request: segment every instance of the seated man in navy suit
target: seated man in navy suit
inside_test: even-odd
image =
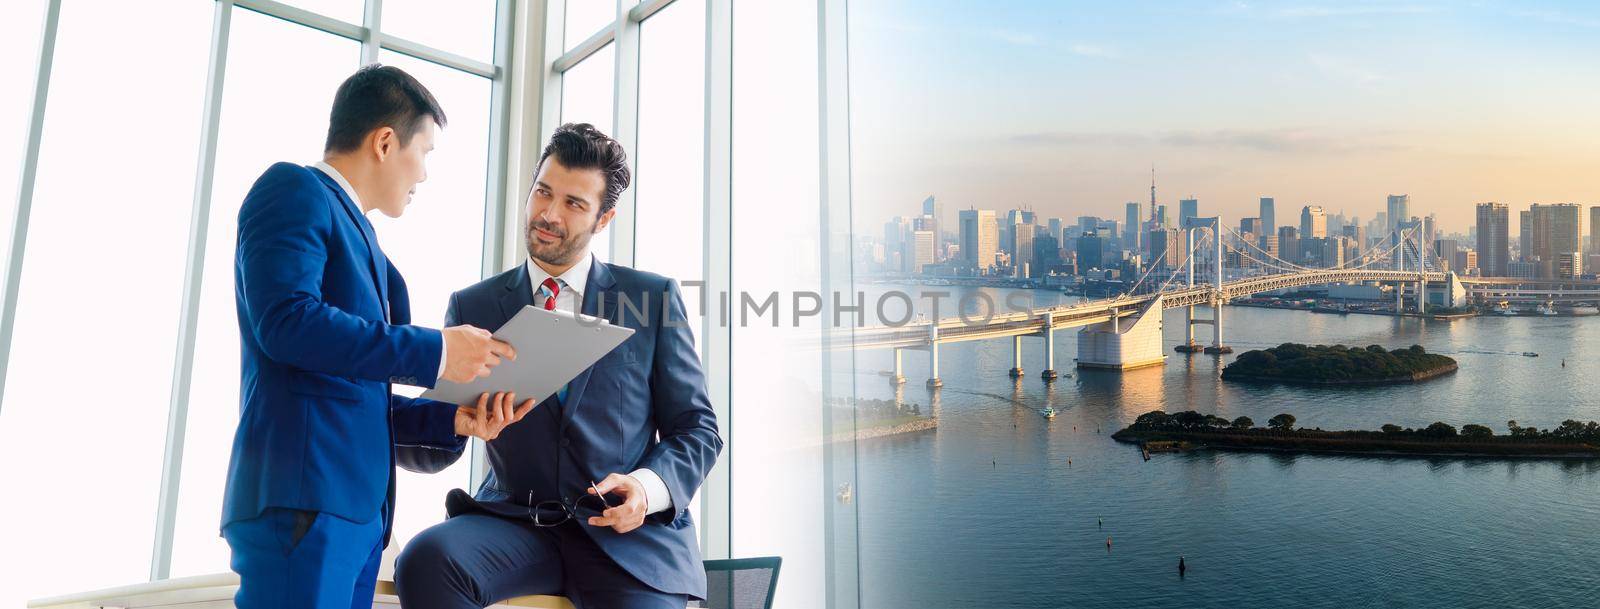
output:
[[[395,495],[395,445],[427,445],[460,449],[468,435],[489,439],[534,407],[532,399],[512,413],[512,395],[482,396],[473,408],[392,394],[393,382],[431,387],[441,378],[461,383],[483,376],[504,357],[515,357],[514,351],[481,328],[462,325],[439,330],[410,325],[410,305],[403,277],[384,254],[366,214],[375,210],[394,218],[402,215],[417,184],[426,178],[425,159],[445,115],[429,91],[404,71],[388,66],[367,66],[345,81],[335,95],[323,160],[310,166],[277,162],[250,189],[239,211],[234,280],[241,346],[240,415],[226,480],[222,533],[232,552],[231,567],[242,579],[234,601],[238,608],[370,608],[383,549],[389,538]]]
[[[524,594],[564,594],[580,608],[684,608],[689,598],[704,598],[707,585],[688,504],[723,448],[675,280],[594,259],[589,242],[614,219],[616,198],[628,187],[629,172],[622,146],[586,123],[559,127],[542,153],[527,204],[527,263],[455,293],[448,304],[447,323],[496,329],[526,305],[578,312],[637,330],[627,340],[537,406],[533,414],[487,444],[490,471],[475,498],[457,489],[447,499],[448,520],[422,532],[401,552],[394,576],[404,606],[430,609],[475,608]],[[458,446],[402,448],[402,465],[421,471],[442,469],[463,453]]]

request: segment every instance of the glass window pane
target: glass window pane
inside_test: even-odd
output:
[[[564,49],[571,50],[596,33],[614,22],[617,11],[617,3],[613,0],[566,0],[565,6]]]
[[[641,24],[638,141],[633,157],[636,200],[636,267],[684,281],[702,279],[704,260],[704,123],[705,23],[704,0],[677,0]],[[685,289],[684,297],[697,347],[700,343],[700,289]]]
[[[287,4],[302,9],[349,23],[359,25],[363,23],[364,17],[365,0],[280,0]]]
[[[577,122],[590,123],[605,133],[612,134],[614,121],[614,101],[615,45],[608,45],[568,70],[562,75],[561,119],[563,123]]]
[[[814,4],[776,2],[741,4],[733,14],[732,135],[732,297],[747,294],[758,300],[768,293],[786,294],[823,290],[820,279],[818,162],[819,150],[816,8]],[[821,409],[824,388],[819,358],[792,347],[808,339],[814,342],[818,317],[804,318],[798,328],[786,317],[776,329],[766,319],[732,322],[731,419],[727,424],[730,450],[722,456],[729,464],[731,482],[732,552],[734,556],[783,555],[783,584],[778,588],[775,606],[824,606],[832,603],[824,595],[832,583],[848,587],[854,582],[828,570],[831,539],[817,533],[825,530],[823,506],[840,506],[833,496],[818,497],[824,486],[826,437]],[[776,361],[757,362],[744,354],[774,354]],[[833,560],[847,560],[841,552]]]
[[[337,86],[359,66],[358,43],[246,10],[234,12],[223,99],[195,355],[172,572],[175,577],[228,571],[228,548],[218,535],[225,474],[239,413],[239,335],[234,296],[233,266],[238,208],[252,183],[274,162],[312,163],[321,158],[331,101]]]
[[[587,122],[608,135],[613,133],[614,99],[615,45],[607,45],[564,73],[562,79],[561,119],[562,123],[577,122]],[[590,248],[600,260],[609,261],[612,230],[607,230],[591,239]],[[541,138],[548,138],[548,134],[541,134]]]
[[[437,0],[383,0],[380,29],[386,34],[482,61],[492,63],[495,34],[496,0],[453,0],[447,10],[442,10]]]
[[[481,277],[487,173],[491,80],[394,53],[383,52],[379,61],[407,71],[428,87],[445,110],[449,124],[441,131],[427,160],[428,179],[418,186],[414,201],[399,220],[377,213],[369,214],[386,255],[405,278],[410,296],[414,324],[440,328],[450,294],[477,282]],[[470,453],[441,473],[421,474],[400,470],[398,484],[392,552],[397,552],[415,533],[444,519],[444,497],[451,488],[470,488]],[[413,396],[421,394],[421,389],[396,385],[395,392]],[[385,574],[393,562],[385,560]]]
[[[45,0],[24,0],[6,5],[4,19],[0,19],[0,264],[4,261],[4,247],[9,239],[17,193],[17,182],[22,162],[36,75],[40,39],[43,29]]]
[[[0,555],[0,606],[21,606],[24,598],[143,581],[148,577],[162,462],[196,160],[212,10],[210,3],[68,3],[63,6],[8,375],[0,440],[8,466],[0,470],[0,484],[9,499],[0,537],[12,551]],[[162,37],[127,24],[160,23]],[[87,385],[78,372],[86,367],[94,372]],[[105,328],[91,334],[84,324]]]
[[[703,280],[705,259],[704,232],[705,20],[704,0],[678,0],[640,24],[639,137],[633,157],[636,196],[635,267],[675,278],[680,282]],[[682,294],[697,353],[702,345],[703,301],[701,288],[685,286]],[[698,491],[688,508],[699,514]]]

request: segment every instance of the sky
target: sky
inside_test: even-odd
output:
[[[1600,202],[1600,4],[1573,2],[1458,2],[1350,0],[1342,2],[1100,2],[876,0],[850,3],[850,84],[853,203],[857,230],[873,235],[890,216],[917,214],[926,195],[939,197],[949,223],[958,209],[1031,207],[1043,217],[1092,215],[1121,219],[1125,201],[1147,202],[1153,165],[1159,202],[1176,208],[1177,198],[1199,198],[1202,215],[1255,216],[1259,197],[1275,196],[1280,225],[1309,203],[1369,221],[1391,194],[1410,194],[1412,214],[1436,213],[1444,230],[1466,232],[1478,201],[1498,201],[1523,210],[1529,203]]]

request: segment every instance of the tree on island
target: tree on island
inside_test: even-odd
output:
[[[1223,379],[1337,382],[1403,379],[1454,366],[1455,360],[1444,356],[1428,353],[1419,345],[1389,350],[1377,345],[1353,348],[1340,345],[1309,345],[1286,343],[1269,349],[1247,351],[1226,366],[1223,372]]]
[[[1383,424],[1379,431],[1352,430],[1338,431],[1325,431],[1319,428],[1297,429],[1294,415],[1286,413],[1275,415],[1268,421],[1266,429],[1256,428],[1249,417],[1241,416],[1229,421],[1219,416],[1187,411],[1171,414],[1157,410],[1141,414],[1124,432],[1144,432],[1186,434],[1230,436],[1276,436],[1287,441],[1295,438],[1374,439],[1381,435],[1384,440],[1412,442],[1418,441],[1492,443],[1584,445],[1600,454],[1600,421],[1565,420],[1557,427],[1547,430],[1520,426],[1515,420],[1507,421],[1510,435],[1498,436],[1487,426],[1469,423],[1459,429],[1445,422],[1436,422],[1421,428],[1406,428],[1393,424]]]
[[[1466,424],[1461,428],[1460,435],[1471,438],[1488,438],[1493,436],[1493,431],[1489,428],[1485,426],[1477,424]]]
[[[1270,418],[1268,422],[1268,427],[1274,429],[1282,431],[1292,431],[1295,425],[1296,419],[1292,414],[1282,413]]]
[[[1454,437],[1458,434],[1455,427],[1443,422],[1434,422],[1423,430],[1423,435],[1438,438],[1445,438]]]

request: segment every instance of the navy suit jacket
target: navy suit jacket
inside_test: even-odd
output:
[[[693,522],[687,507],[723,448],[676,282],[663,276],[597,261],[592,266],[582,298],[582,313],[635,329],[635,334],[569,382],[565,403],[550,395],[521,421],[506,428],[497,439],[487,443],[490,472],[474,499],[455,491],[446,505],[451,517],[466,512],[487,512],[526,521],[529,501],[580,497],[591,484],[611,473],[629,473],[642,466],[659,475],[670,493],[672,509],[647,516],[644,526],[625,534],[582,522],[578,524],[619,566],[649,586],[664,592],[705,597],[706,581]],[[534,299],[526,267],[520,266],[455,293],[448,304],[447,324],[467,324],[495,330]],[[402,466],[421,471],[443,469],[462,453],[411,447],[400,452]]]
[[[403,279],[381,252],[368,220],[333,179],[317,169],[279,162],[268,169],[251,188],[239,211],[234,278],[241,347],[240,416],[228,468],[222,525],[255,517],[269,507],[325,512],[359,523],[383,515],[386,527],[392,513],[394,446],[416,444],[458,450],[466,441],[453,433],[454,405],[393,395],[390,383],[432,386],[437,379],[443,345],[440,331],[408,325],[411,308]]]

